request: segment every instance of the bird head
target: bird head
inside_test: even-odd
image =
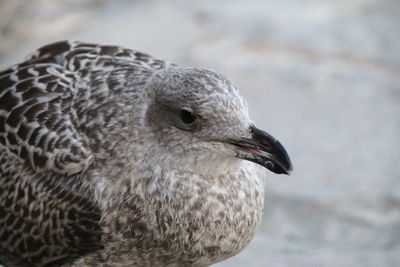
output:
[[[156,72],[147,83],[146,88],[149,93],[150,101],[146,111],[145,122],[150,130],[149,138],[155,139],[156,146],[148,149],[156,152],[150,157],[156,157],[165,164],[177,164],[176,168],[196,168],[205,169],[209,166],[225,168],[229,165],[234,166],[240,164],[240,160],[247,160],[258,164],[275,173],[282,174],[289,174],[292,170],[292,165],[288,155],[280,142],[264,131],[256,127],[249,118],[247,103],[230,81],[224,77],[210,70],[199,68],[183,68],[174,66]]]

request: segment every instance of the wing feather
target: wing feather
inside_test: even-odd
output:
[[[77,91],[74,87],[74,75],[60,66],[53,64],[40,63],[40,64],[27,65],[0,73],[0,146],[15,155],[19,156],[21,160],[28,162],[35,171],[47,170],[53,170],[58,173],[70,175],[78,173],[86,169],[90,163],[92,158],[91,153],[85,145],[85,140],[74,127],[71,109]]]
[[[64,176],[54,177],[54,173],[50,172],[38,173],[20,163],[16,157],[5,155],[5,151],[0,150],[0,265],[11,266],[58,266],[62,263],[69,262],[80,256],[100,248],[102,232],[99,223],[101,215],[100,209],[93,199],[93,194],[88,190],[85,195],[79,188],[83,182],[80,174],[68,177]]]
[[[118,112],[125,112],[106,104],[110,101],[121,103],[121,99],[129,101],[133,88],[142,88],[154,70],[166,67],[168,63],[140,52],[116,46],[99,45],[69,41],[63,41],[42,47],[23,62],[0,73],[0,263],[12,266],[57,266],[101,247],[100,209],[95,199],[93,186],[88,182],[96,150],[93,145],[102,135],[101,131],[93,131],[103,125]],[[126,74],[130,78],[127,83]]]
[[[93,70],[98,69],[103,69],[106,67],[113,67],[113,64],[117,61],[128,63],[129,62],[150,67],[151,68],[157,70],[172,64],[163,60],[157,59],[145,53],[126,48],[119,46],[103,45],[73,41],[62,41],[44,46],[40,48],[28,57],[24,64],[28,64],[40,62],[46,62],[58,64],[71,71],[81,70],[89,67]]]

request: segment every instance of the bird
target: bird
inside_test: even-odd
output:
[[[291,174],[293,167],[287,152],[279,141],[255,125],[249,117],[248,104],[233,84],[224,76],[206,68],[181,66],[138,51],[113,45],[104,45],[67,40],[46,45],[35,51],[23,61],[0,72],[0,265],[9,266],[207,266],[234,256],[250,243],[262,219],[264,200],[264,182],[266,170],[279,174]]]

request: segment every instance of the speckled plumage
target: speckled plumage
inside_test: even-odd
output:
[[[248,116],[246,103],[231,83],[222,76],[206,69],[180,67],[139,52],[118,47],[65,41],[42,47],[27,60],[0,73],[0,264],[11,266],[206,266],[236,254],[250,242],[261,220],[263,205],[263,191],[262,170],[258,165],[239,159],[229,140],[252,136],[249,128],[252,124]],[[192,110],[196,116],[196,123],[183,123],[178,114],[182,108]]]

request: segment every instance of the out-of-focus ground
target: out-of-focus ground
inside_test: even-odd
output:
[[[276,266],[308,267],[313,266],[336,267],[400,267],[400,2],[396,0],[323,0],[239,1],[235,0],[171,1],[88,1],[0,0],[0,68],[5,67],[16,62],[39,46],[54,41],[66,38],[127,46],[185,65],[206,66],[224,74],[231,79],[247,98],[254,121],[261,127],[280,139],[288,150],[294,164],[294,174],[289,177],[269,174],[267,179],[264,222],[252,243],[241,254],[215,266]]]

